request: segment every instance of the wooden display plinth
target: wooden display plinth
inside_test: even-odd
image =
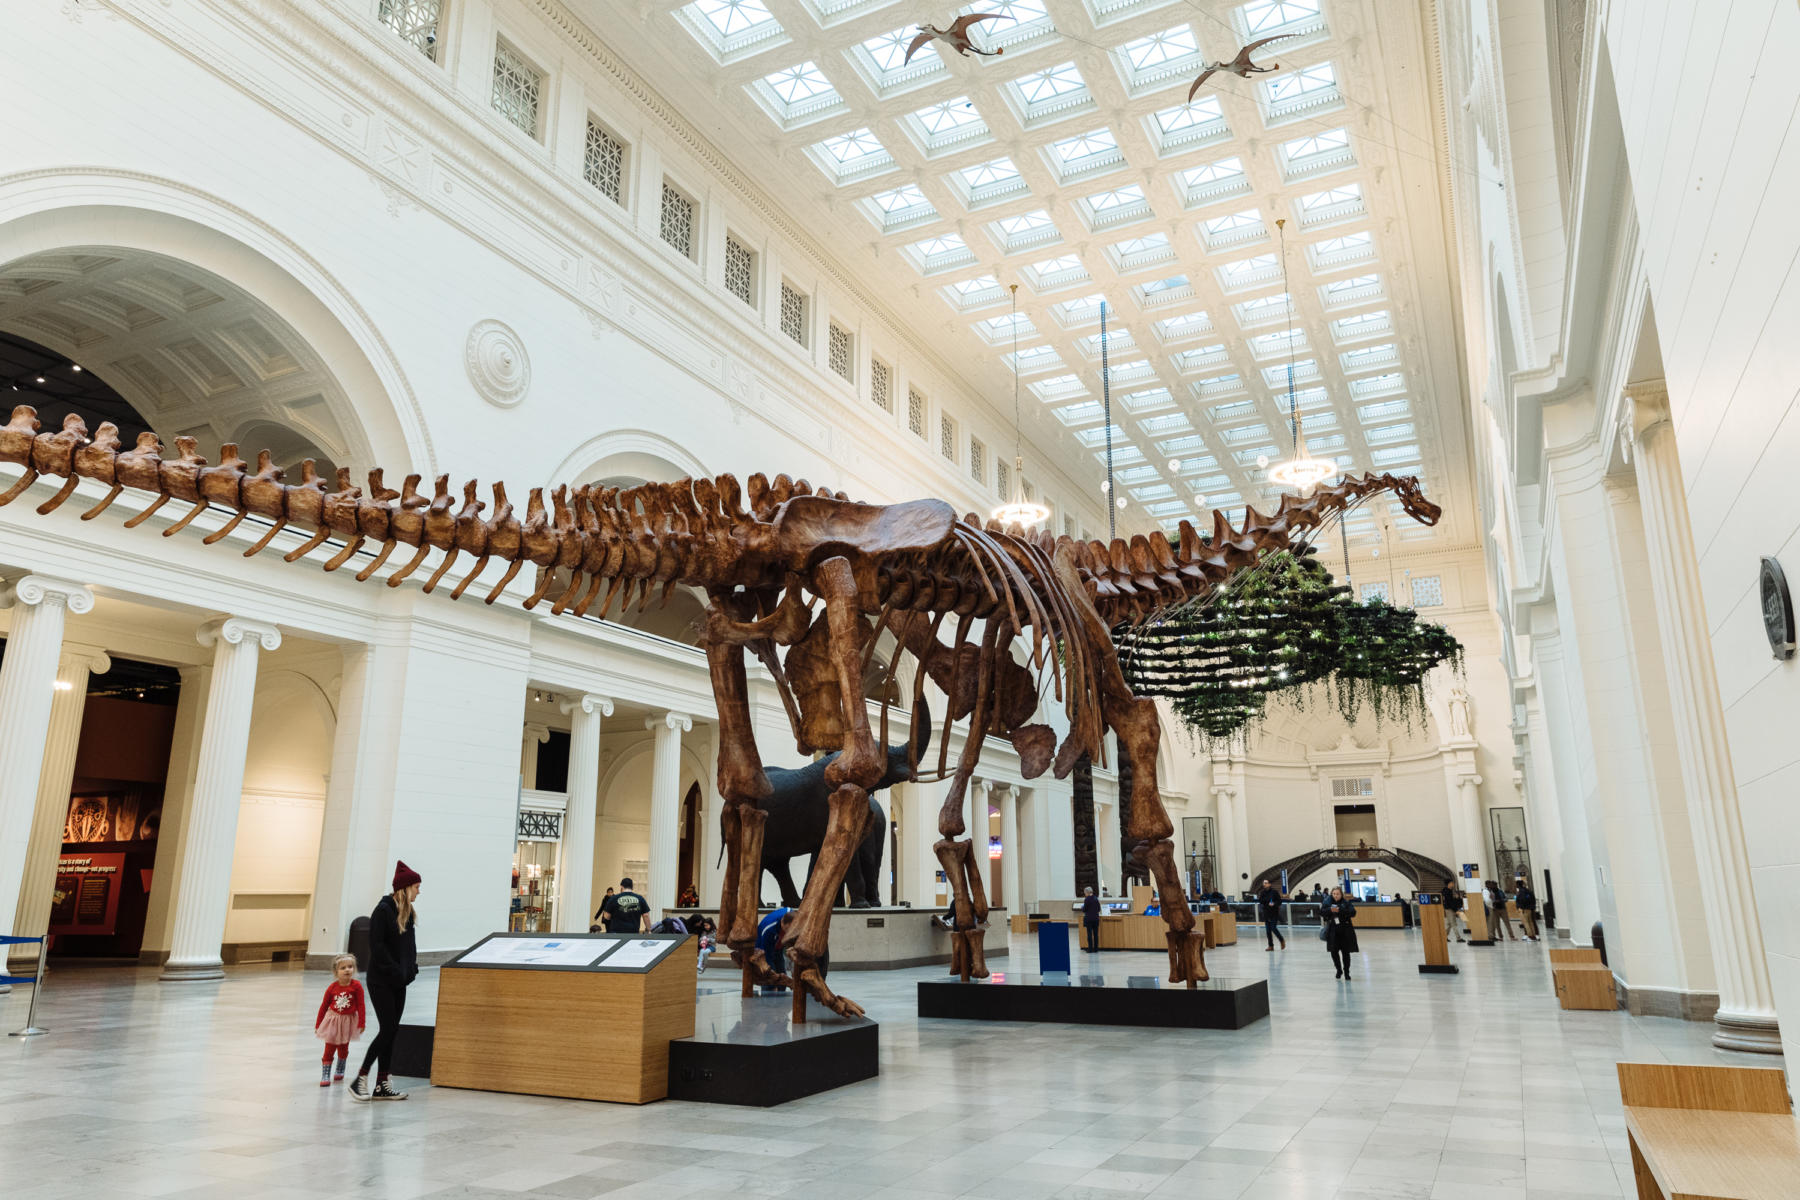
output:
[[[1487,912],[1480,896],[1465,894],[1465,905],[1463,915],[1468,925],[1470,934],[1469,944],[1479,946],[1493,946],[1493,936],[1488,924]]]
[[[1555,990],[1561,1007],[1566,1010],[1586,1010],[1609,1011],[1618,1009],[1614,977],[1609,967],[1596,963],[1553,963]]]
[[[433,1085],[502,1092],[631,1103],[662,1099],[668,1094],[669,1042],[694,1035],[696,995],[693,955],[677,949],[687,938],[661,935],[501,935],[486,939],[441,969],[431,1079]],[[581,965],[481,961],[484,948],[504,938],[562,947],[577,941],[591,943],[595,962]],[[607,968],[606,959],[624,950],[604,943],[642,944],[666,942],[671,946],[644,968]]]
[[[1445,920],[1447,915],[1440,901],[1426,902],[1422,901],[1419,910],[1425,961],[1419,965],[1419,973],[1436,974],[1454,974],[1459,972],[1459,968],[1449,962],[1448,939]]]

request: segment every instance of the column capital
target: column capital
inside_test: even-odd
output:
[[[77,667],[85,668],[89,674],[104,674],[110,670],[112,662],[107,652],[101,647],[65,641],[62,646],[59,658],[59,676],[65,671]]]
[[[588,715],[597,713],[603,717],[611,716],[614,710],[614,703],[611,698],[593,693],[583,693],[559,702],[559,710],[566,715],[572,715],[577,712]]]
[[[527,722],[522,727],[523,739],[541,744],[547,743],[551,732],[548,726],[540,723]]]
[[[1641,442],[1655,431],[1670,424],[1670,414],[1666,381],[1659,379],[1628,384],[1622,390],[1618,421],[1618,434],[1625,461],[1630,463]]]
[[[645,719],[645,728],[654,731],[661,727],[682,732],[691,731],[693,722],[691,716],[675,711],[669,711],[662,714],[649,717]]]
[[[82,584],[40,575],[30,574],[6,582],[0,589],[0,608],[11,607],[16,604],[35,606],[43,604],[59,605],[78,615],[92,611],[94,596],[90,588]]]
[[[196,633],[196,638],[200,645],[210,647],[221,640],[230,645],[239,645],[249,638],[259,642],[263,650],[274,651],[282,644],[282,634],[277,626],[247,618],[233,616],[209,621],[200,626]]]

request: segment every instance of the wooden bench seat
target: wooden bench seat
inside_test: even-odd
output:
[[[1618,1063],[1618,1074],[1639,1200],[1786,1200],[1800,1195],[1800,1126],[1792,1116],[1783,1073],[1773,1069]]]
[[[1604,960],[1599,949],[1590,947],[1574,947],[1570,948],[1549,948],[1548,953],[1549,960],[1553,965],[1581,963],[1603,964]]]
[[[1596,962],[1562,962],[1551,964],[1555,991],[1561,1007],[1566,1010],[1612,1011],[1618,1008],[1614,978],[1611,969],[1604,964]]]

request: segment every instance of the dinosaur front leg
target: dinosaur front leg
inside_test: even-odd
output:
[[[743,969],[745,992],[755,983],[786,986],[788,980],[771,969],[755,946],[763,835],[767,814],[759,805],[772,790],[756,749],[748,706],[743,646],[707,639],[706,651],[719,719],[719,753],[718,782],[724,805],[721,827],[727,850],[727,860],[720,901],[720,935],[731,949],[734,962]]]
[[[1162,916],[1166,924],[1171,983],[1187,983],[1190,989],[1209,977],[1204,962],[1202,944],[1176,863],[1171,835],[1174,827],[1161,801],[1156,782],[1156,766],[1160,728],[1154,701],[1120,696],[1109,688],[1103,697],[1107,718],[1118,736],[1122,753],[1129,756],[1132,765],[1131,808],[1127,840],[1147,847],[1146,859],[1157,887]]]

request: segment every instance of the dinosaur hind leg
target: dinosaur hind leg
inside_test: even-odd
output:
[[[721,891],[719,937],[731,948],[733,960],[743,971],[743,984],[746,995],[753,984],[785,985],[790,981],[772,970],[756,946],[756,916],[762,866],[762,843],[767,814],[759,805],[771,789],[755,747],[748,709],[744,653],[742,646],[714,641],[705,647],[720,721],[718,783],[724,803],[721,825],[728,856]]]
[[[1108,721],[1117,734],[1122,754],[1128,755],[1132,765],[1130,822],[1125,834],[1130,841],[1147,846],[1146,859],[1157,888],[1162,917],[1166,921],[1171,983],[1186,983],[1190,989],[1208,978],[1202,945],[1175,860],[1172,822],[1160,799],[1155,772],[1160,730],[1154,701],[1117,695],[1109,690],[1102,695]]]

